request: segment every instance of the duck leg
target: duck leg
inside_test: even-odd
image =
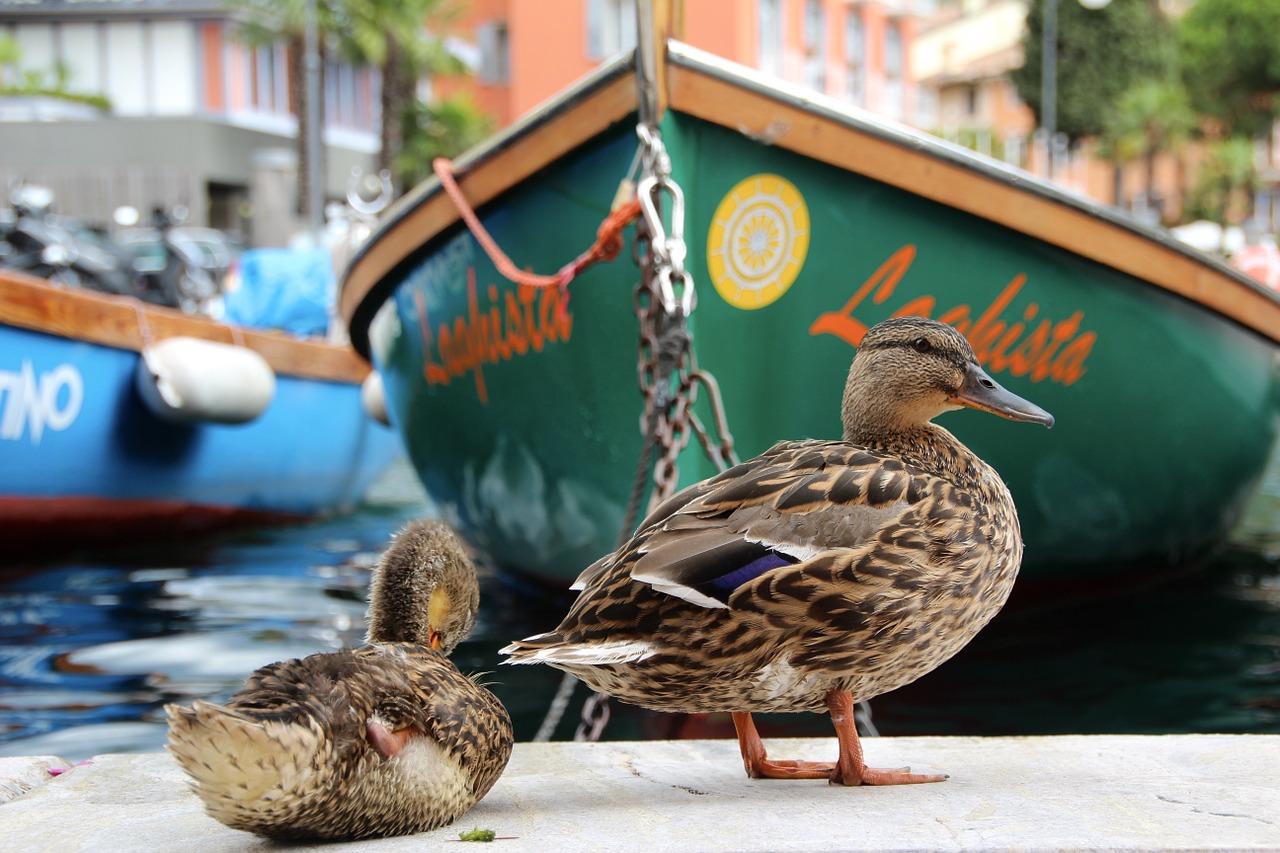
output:
[[[366,732],[371,746],[384,758],[391,758],[397,755],[407,744],[412,736],[420,731],[414,726],[409,726],[396,731],[390,731],[380,720],[372,719],[367,723]]]
[[[943,775],[910,773],[909,768],[895,769],[879,769],[866,767],[854,717],[854,702],[851,693],[833,690],[828,693],[827,700],[839,745],[839,757],[836,763],[790,760],[772,760],[767,758],[767,753],[749,712],[736,712],[732,714],[747,775],[751,778],[804,779],[826,778],[833,784],[842,784],[846,786],[912,784],[942,781],[949,777]]]
[[[850,692],[832,690],[827,695],[827,702],[839,745],[839,758],[828,777],[831,784],[842,784],[847,786],[912,784],[943,781],[947,779],[946,775],[909,773],[909,768],[895,769],[879,769],[866,767],[856,725],[854,712],[855,704]]]
[[[736,729],[745,769],[749,778],[804,779],[828,778],[835,772],[836,766],[831,763],[789,760],[770,760],[749,712],[733,712],[732,717]]]

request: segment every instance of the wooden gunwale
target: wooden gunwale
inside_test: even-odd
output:
[[[1113,268],[1192,301],[1274,341],[1280,341],[1280,298],[1259,284],[1153,229],[1146,229],[1089,200],[1073,196],[1021,172],[979,158],[918,133],[861,116],[849,117],[846,106],[745,69],[675,41],[669,41],[662,72],[664,106],[872,179],[968,213]],[[458,161],[461,188],[475,208],[485,204],[637,110],[637,98],[632,59],[611,64],[491,142],[471,151]],[[388,275],[414,257],[426,243],[460,222],[460,216],[432,179],[394,206],[379,231],[352,262],[340,291],[339,310],[358,353],[368,356],[368,324],[389,292]]]
[[[360,383],[371,368],[348,346],[292,338],[285,335],[241,328],[183,314],[177,310],[146,304],[131,298],[53,285],[42,279],[14,271],[0,269],[0,323],[24,329],[139,352],[146,343],[176,336],[186,336],[224,343],[241,344],[261,354],[277,374],[351,384]]]
[[[1013,185],[994,163],[989,174],[939,155],[940,145],[928,151],[892,137],[889,129],[882,136],[840,117],[838,112],[815,109],[813,94],[797,93],[786,99],[772,95],[783,88],[772,81],[759,80],[759,87],[745,87],[736,67],[732,79],[714,73],[720,60],[684,45],[673,45],[667,61],[670,108],[741,133],[768,139],[771,144],[902,189],[916,195],[993,222],[1133,276],[1209,308],[1275,341],[1280,341],[1280,298],[1256,282],[1183,246],[1161,241],[1174,239],[1125,221],[1088,200],[1069,198],[1048,184],[1036,186],[1027,175],[1018,174],[1020,185]]]

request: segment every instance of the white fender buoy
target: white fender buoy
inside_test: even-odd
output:
[[[376,370],[372,370],[365,378],[362,383],[360,396],[362,405],[367,415],[372,419],[385,426],[390,426],[386,405],[385,390],[381,374]]]
[[[266,409],[274,395],[276,381],[274,373],[262,355],[245,347],[187,337],[171,337],[144,348],[135,373],[135,383],[144,401],[152,413],[165,420],[185,424],[203,422],[238,424],[253,420]]]

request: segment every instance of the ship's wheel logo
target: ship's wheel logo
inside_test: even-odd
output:
[[[741,181],[722,199],[716,211],[708,234],[707,259],[712,281],[722,298],[739,309],[753,310],[771,304],[791,287],[804,263],[810,239],[809,213],[803,198],[794,185],[776,174],[758,174]]]

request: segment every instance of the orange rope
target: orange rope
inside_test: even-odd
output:
[[[639,200],[634,198],[611,212],[600,225],[595,243],[588,249],[554,275],[542,275],[519,269],[501,249],[482,224],[454,179],[451,161],[446,158],[435,158],[433,168],[443,187],[477,241],[485,251],[500,274],[514,283],[534,287],[558,286],[566,298],[561,303],[562,308],[567,302],[567,285],[583,270],[598,261],[615,259],[623,246],[622,231],[628,223],[637,218],[640,212]]]

